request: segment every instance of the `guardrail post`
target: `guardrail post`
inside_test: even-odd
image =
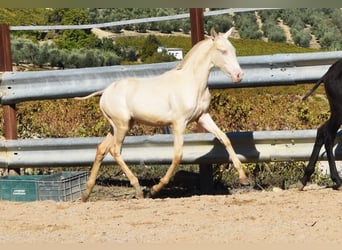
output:
[[[11,55],[10,36],[10,32],[9,25],[5,24],[0,24],[0,72],[8,71],[12,71],[12,60]],[[4,132],[5,138],[8,139],[17,139],[17,126],[16,117],[15,104],[10,105],[3,105]]]
[[[12,59],[11,55],[10,36],[10,32],[9,25],[5,24],[0,24],[0,72],[12,71]],[[4,135],[6,139],[17,139],[17,131],[16,112],[16,108],[14,103],[9,105],[3,105],[3,114],[4,126],[3,124]],[[19,173],[19,169],[12,169],[16,172]]]
[[[191,33],[192,45],[194,45],[198,42],[204,39],[204,28],[203,9],[201,8],[190,8],[190,17]],[[213,169],[212,165],[208,164],[200,164],[199,167],[200,181],[200,185],[201,193],[204,194],[213,194],[214,192],[213,173]],[[197,132],[205,132],[203,128],[197,130]]]

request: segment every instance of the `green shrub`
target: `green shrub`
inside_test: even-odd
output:
[[[291,31],[293,38],[294,43],[299,46],[304,47],[309,47],[311,39],[311,36],[309,32],[305,30],[297,30],[291,29]]]

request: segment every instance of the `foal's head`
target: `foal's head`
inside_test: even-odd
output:
[[[211,37],[214,44],[212,48],[211,55],[211,60],[215,67],[217,67],[232,78],[233,82],[241,82],[243,75],[243,73],[237,60],[236,55],[236,51],[235,49],[228,39],[232,32],[234,28],[232,28],[224,34],[217,34],[215,30],[212,27],[211,32]]]

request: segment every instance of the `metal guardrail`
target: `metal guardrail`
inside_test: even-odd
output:
[[[137,65],[100,67],[49,71],[19,72],[7,72],[0,74],[0,78],[1,104],[12,104],[24,101],[48,99],[67,98],[78,96],[83,96],[98,90],[103,89],[112,82],[116,80],[128,77],[149,77],[159,75],[166,71],[175,67],[180,62],[173,62],[169,63],[164,63]],[[337,51],[333,52],[300,53],[296,54],[280,54],[256,56],[249,56],[239,57],[238,60],[244,72],[244,77],[241,83],[234,84],[228,76],[216,69],[212,70],[209,77],[209,88],[255,87],[262,86],[290,85],[294,84],[315,82],[326,72],[331,64],[342,57],[342,51]]]
[[[74,30],[79,29],[83,29],[102,28],[120,26],[127,25],[144,23],[157,22],[182,19],[191,17],[189,13],[182,13],[184,14],[179,14],[168,16],[151,17],[127,20],[124,20],[111,22],[95,24],[73,25],[65,25],[43,26],[34,25],[28,26],[11,26],[10,29],[14,31],[33,30],[61,30],[72,29]],[[230,8],[228,9],[216,10],[212,11],[208,11],[204,12],[204,16],[213,16],[230,13],[247,12],[260,10],[275,9],[280,9],[278,8]]]
[[[30,72],[6,72],[0,75],[1,104],[10,104],[29,100],[65,98],[76,96],[82,96],[103,88],[116,79],[135,76],[140,77],[147,77],[160,74],[176,66],[179,62],[146,65],[120,66],[80,69]],[[218,70],[212,70],[209,79],[209,88],[219,88],[257,86],[285,85],[309,82],[314,82],[324,74],[333,62],[342,57],[342,51],[333,52],[294,54],[281,54],[262,56],[249,56],[237,58],[245,73],[245,77],[241,83],[233,84],[230,79]],[[48,139],[0,140],[0,167],[27,167],[91,165],[94,159],[97,146],[101,138],[56,138]],[[288,161],[307,160],[311,153],[317,130],[296,130],[294,131],[264,131],[227,133],[236,151],[242,162],[271,161]],[[142,136],[126,137],[123,148],[123,157],[129,164],[167,164],[171,162],[173,154],[173,135],[155,135],[153,136]],[[186,134],[184,140],[184,155],[182,163],[201,164],[227,162],[228,155],[221,143],[211,134]],[[341,147],[339,142],[335,148],[336,159],[342,159]],[[104,164],[113,164],[114,161],[110,155],[105,158]],[[341,141],[342,136],[339,132],[337,142]]]
[[[0,140],[0,168],[11,167],[25,167],[90,166],[93,162],[98,144],[103,138],[73,138],[6,140]],[[233,146],[242,162],[255,162],[260,161],[264,162],[285,161],[303,161],[308,159],[311,153],[316,134],[316,130],[289,130],[287,131],[269,131],[239,132],[227,133],[227,136],[231,139]],[[122,154],[125,161],[129,164],[136,164],[144,166],[150,164],[167,164],[171,163],[173,152],[173,135],[159,134],[151,136],[130,136],[126,137],[123,145]],[[206,133],[184,134],[183,164],[190,164],[223,163],[228,162],[229,156],[224,147],[212,134]],[[342,134],[340,130],[337,135],[336,144],[334,151],[337,159],[342,159]],[[112,157],[108,154],[104,161],[104,165],[114,164],[115,162]],[[324,148],[321,151],[321,160],[325,160]]]

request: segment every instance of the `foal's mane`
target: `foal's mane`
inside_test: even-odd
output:
[[[193,54],[194,56],[195,52],[198,52],[200,46],[205,43],[212,38],[207,38],[195,44],[191,49],[186,55],[184,58],[175,69],[178,70],[179,70],[183,69],[186,64],[187,64],[189,60],[192,56]]]

